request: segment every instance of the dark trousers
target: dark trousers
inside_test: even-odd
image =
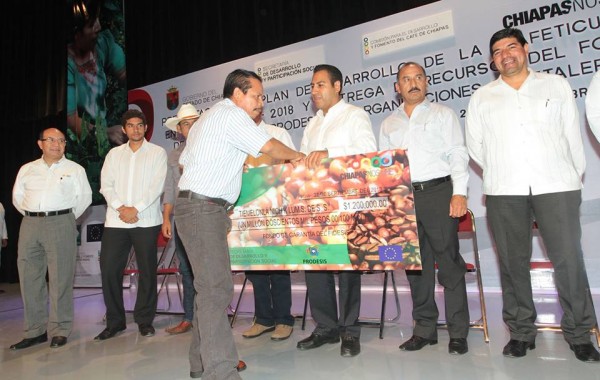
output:
[[[306,283],[311,312],[313,318],[317,324],[314,333],[322,335],[335,335],[360,337],[361,329],[358,320],[360,311],[361,291],[361,274],[356,272],[348,271],[343,271],[339,273],[339,319],[338,316],[338,302],[336,302],[336,292],[334,274],[331,272],[324,271],[320,272],[305,272]]]
[[[107,327],[114,328],[125,326],[126,322],[123,298],[123,272],[127,264],[128,257],[132,246],[135,252],[136,263],[139,270],[139,277],[136,301],[134,309],[134,321],[138,324],[152,324],[156,313],[157,297],[157,238],[161,225],[143,228],[139,227],[129,229],[123,228],[105,228],[103,233],[100,257],[100,265],[104,300],[106,307],[106,313]]]
[[[555,282],[563,312],[561,324],[565,340],[572,344],[589,343],[589,330],[596,324],[596,320],[581,248],[581,229],[579,215],[579,209],[581,202],[581,190],[565,192],[524,196],[486,196],[487,213],[493,235],[500,264],[501,283],[503,294],[503,318],[509,329],[511,339],[533,342],[538,331],[534,323],[537,316],[533,300],[530,273],[530,263],[532,252],[532,222],[536,221],[548,256],[554,267]]]
[[[251,282],[253,286],[255,309],[255,322],[265,326],[272,326],[278,324],[283,324],[291,326],[294,324],[294,319],[291,314],[291,280],[289,271],[249,271],[245,274]]]
[[[411,295],[413,303],[414,335],[433,340],[437,339],[437,324],[439,313],[435,300],[435,264],[438,263],[438,281],[444,288],[445,313],[450,338],[464,338],[468,335],[469,325],[469,314],[465,280],[464,276],[466,272],[465,262],[460,254],[457,229],[459,220],[449,216],[449,207],[453,189],[451,182],[446,182],[437,186],[421,191],[415,191],[414,196],[422,266],[422,271],[407,271],[407,276],[411,290]]]

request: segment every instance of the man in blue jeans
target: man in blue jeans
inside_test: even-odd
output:
[[[175,238],[176,253],[179,261],[179,271],[182,277],[183,289],[183,300],[184,318],[178,325],[167,328],[166,332],[173,335],[187,332],[191,330],[194,313],[194,300],[196,293],[194,286],[194,277],[186,250],[177,232],[176,223],[172,226],[171,217],[177,194],[179,180],[182,172],[182,168],[179,164],[179,160],[181,153],[185,147],[185,141],[193,125],[198,119],[200,115],[192,104],[183,104],[180,108],[176,116],[166,120],[165,125],[169,129],[182,135],[185,139],[179,143],[178,147],[170,152],[168,156],[168,163],[167,174],[165,182],[163,200],[163,217],[162,234],[166,239]],[[236,368],[238,372],[243,371],[246,367],[246,363],[240,360]]]
[[[253,325],[241,335],[245,338],[252,338],[260,336],[267,332],[272,332],[270,340],[279,341],[289,338],[293,331],[294,319],[291,313],[291,286],[290,271],[247,271],[246,276],[252,282],[255,305],[255,316]],[[295,149],[291,136],[285,129],[273,125],[267,124],[263,121],[262,111],[254,120],[258,127],[290,148]],[[252,167],[276,165],[285,161],[274,159],[266,154],[262,154],[259,158],[255,158],[249,155],[245,163],[248,168]]]
[[[180,142],[178,146],[169,153],[168,157],[167,174],[164,187],[163,200],[163,222],[161,231],[164,237],[168,239],[175,238],[176,253],[179,261],[179,271],[182,277],[183,289],[183,300],[184,318],[178,325],[167,328],[165,331],[170,334],[179,334],[184,333],[190,330],[192,326],[195,291],[193,283],[194,279],[187,254],[175,227],[172,223],[171,217],[177,194],[178,183],[182,172],[179,162],[179,158],[185,146],[185,141],[191,128],[200,115],[192,104],[183,104],[177,113],[177,115],[166,120],[165,125],[167,128],[183,136],[184,140]]]

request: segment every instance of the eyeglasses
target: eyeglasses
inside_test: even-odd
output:
[[[46,137],[48,138],[43,138],[39,140],[47,142],[51,144],[52,144],[56,142],[60,144],[66,144],[66,140],[64,138],[60,138]]]

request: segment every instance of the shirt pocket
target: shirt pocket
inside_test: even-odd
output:
[[[444,146],[443,131],[444,126],[440,123],[433,120],[428,120],[428,121],[413,127],[412,132],[414,141],[413,142],[421,151],[432,153],[436,153],[443,149]]]

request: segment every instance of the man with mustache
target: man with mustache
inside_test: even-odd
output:
[[[581,244],[581,229],[579,211],[585,159],[579,121],[579,113],[569,83],[561,76],[533,71],[527,64],[529,46],[521,31],[515,28],[507,28],[497,32],[491,37],[489,45],[493,61],[500,74],[499,78],[477,90],[470,99],[466,121],[466,135],[469,154],[483,170],[483,192],[486,196],[487,214],[499,258],[503,303],[503,318],[510,331],[510,340],[503,350],[503,355],[512,358],[525,356],[528,349],[534,349],[537,330],[535,322],[537,316],[533,300],[530,273],[530,261],[532,253],[532,225],[535,219],[546,248],[546,252],[554,267],[555,282],[563,312],[561,324],[565,339],[578,359],[585,362],[599,362],[600,356],[590,341],[589,332],[597,323],[590,293]]]
[[[178,185],[179,191],[175,207],[175,218],[180,236],[188,255],[194,276],[194,286],[196,291],[192,338],[189,353],[190,367],[190,377],[215,380],[241,379],[238,372],[245,368],[239,360],[226,310],[233,296],[233,286],[227,237],[231,224],[229,213],[240,194],[244,162],[249,154],[257,158],[260,154],[267,154],[275,159],[288,160],[294,163],[302,161],[305,155],[288,147],[259,128],[252,119],[257,117],[263,110],[263,91],[262,80],[255,72],[237,69],[226,76],[223,92],[223,99],[204,112],[189,133],[186,147],[182,153],[179,162],[184,168]]]
[[[468,156],[460,124],[454,110],[426,99],[427,79],[424,68],[415,62],[406,62],[398,71],[395,88],[404,103],[383,121],[380,131],[380,150],[399,148],[406,150],[409,159],[413,189],[422,266],[422,271],[407,271],[411,291],[414,325],[413,336],[399,347],[402,351],[417,351],[428,345],[437,344],[437,323],[439,314],[435,299],[435,264],[439,265],[438,280],[444,288],[445,312],[450,339],[448,347],[449,354],[460,355],[468,352],[467,338],[469,326],[469,315],[465,279],[466,265],[460,254],[457,229],[458,219],[466,213],[467,208]]]
[[[92,193],[84,168],[64,156],[66,144],[65,133],[55,128],[47,128],[39,134],[38,145],[42,152],[42,157],[22,166],[17,175],[13,190],[13,205],[24,216],[21,223],[18,241],[18,267],[24,315],[23,340],[10,346],[10,350],[19,350],[48,341],[48,335],[52,336],[50,347],[57,348],[65,345],[73,327],[74,314],[73,291],[77,252],[77,234],[76,219],[82,215],[91,203]]]

